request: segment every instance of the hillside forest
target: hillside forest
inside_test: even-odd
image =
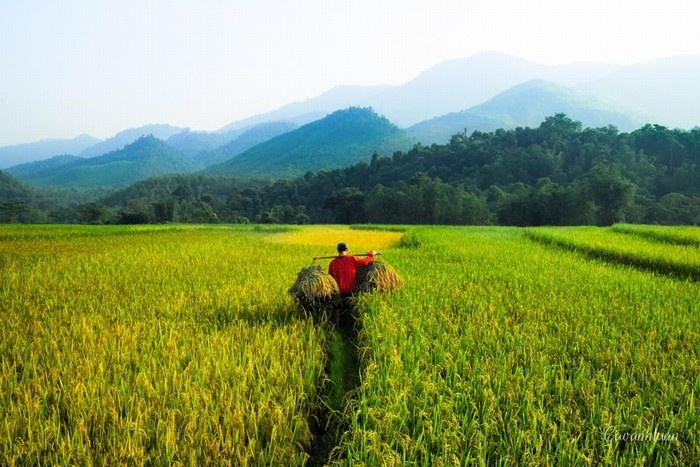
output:
[[[613,126],[589,128],[561,113],[546,118],[538,127],[455,134],[447,144],[415,145],[410,149],[387,155],[376,152],[366,160],[344,168],[306,172],[302,177],[278,179],[232,177],[203,173],[158,176],[134,183],[127,188],[105,193],[83,194],[81,203],[60,201],[66,198],[27,186],[0,171],[0,222],[90,223],[281,223],[294,224],[317,223],[487,224],[530,226],[539,225],[608,225],[618,222],[661,224],[700,224],[700,128],[687,131],[649,124],[625,134]]]

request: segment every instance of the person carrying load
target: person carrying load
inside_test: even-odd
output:
[[[352,301],[352,296],[357,290],[357,272],[358,268],[371,264],[378,252],[370,250],[362,260],[356,256],[349,254],[347,244],[342,242],[337,245],[338,256],[331,261],[328,269],[329,275],[333,277],[338,285],[340,296],[334,311],[334,321],[342,328],[349,330],[353,328],[355,319],[354,314],[354,305]]]
[[[357,291],[357,268],[368,265],[374,261],[374,256],[378,254],[375,250],[367,253],[365,258],[361,259],[356,256],[349,254],[347,244],[342,242],[337,245],[338,256],[331,261],[329,265],[328,272],[337,282],[341,296],[349,295]]]

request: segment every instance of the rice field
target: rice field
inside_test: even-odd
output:
[[[685,226],[656,226],[625,224],[616,224],[610,229],[616,232],[624,233],[662,242],[680,245],[686,245],[700,247],[700,231],[697,227]]]
[[[696,283],[642,271],[531,241],[518,229],[494,228],[428,228],[415,230],[422,247],[397,256],[393,262],[408,284],[389,299],[381,296],[366,297],[363,330],[364,377],[352,413],[352,430],[344,437],[338,465],[694,465],[700,460],[697,401],[700,393],[700,288]]]
[[[534,240],[555,245],[607,261],[620,263],[682,278],[700,280],[700,249],[697,245],[689,244],[684,240],[691,238],[692,229],[682,236],[668,229],[650,228],[643,230],[639,228],[622,228],[578,227],[574,228],[559,227],[555,228],[527,228],[526,235]],[[676,239],[680,242],[670,243],[668,239]],[[648,232],[642,236],[638,232]]]
[[[335,226],[152,226],[148,227],[0,226],[0,309],[4,325],[0,330],[0,457],[6,465],[412,465],[692,465],[700,463],[697,402],[700,390],[700,288],[692,277],[654,271],[562,245],[566,242],[693,267],[698,257],[690,247],[611,229],[551,229],[416,227],[407,231]],[[347,241],[355,254],[377,249],[403,278],[403,286],[393,293],[362,295],[358,301],[360,378],[340,409],[346,430],[338,435],[328,458],[315,458],[320,413],[330,410],[326,394],[343,368],[335,348],[342,348],[332,328],[307,318],[287,292],[300,269],[316,263],[314,256],[333,254],[338,241]],[[682,236],[698,235],[698,229],[686,228]],[[557,242],[532,239],[538,235],[556,238]]]

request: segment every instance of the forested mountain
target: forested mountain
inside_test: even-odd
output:
[[[224,133],[216,133],[192,131],[186,129],[171,136],[164,140],[169,146],[180,151],[189,156],[195,156],[196,154],[212,150],[225,144],[238,137],[242,131],[232,131]]]
[[[570,85],[602,76],[614,68],[608,65],[591,63],[581,66],[575,64],[558,66],[548,66],[500,53],[488,52],[476,54],[472,56],[443,62],[427,70],[409,82],[386,91],[370,99],[368,104],[400,126],[409,126],[424,120],[469,108],[481,104],[512,87],[534,79],[549,80],[562,85]]]
[[[17,178],[24,180],[41,179],[45,177],[49,177],[53,175],[55,171],[62,168],[84,160],[83,158],[67,154],[63,155],[59,155],[43,160],[21,164],[7,169],[6,172]]]
[[[285,121],[300,126],[316,121],[335,111],[355,106],[359,106],[366,102],[374,96],[390,88],[390,86],[357,86],[341,85],[333,88],[317,96],[304,101],[287,104],[276,110],[252,116],[242,120],[230,123],[217,131],[225,132],[237,129],[246,128],[263,123],[274,121]]]
[[[164,140],[168,145],[190,156],[203,168],[213,164],[222,162],[260,143],[268,140],[280,134],[296,129],[298,126],[290,122],[280,121],[271,121],[257,124],[247,127],[225,131],[209,132],[194,132],[187,129]]]
[[[631,133],[621,133],[613,127],[586,128],[562,114],[546,118],[539,127],[455,135],[447,145],[417,146],[406,152],[398,152],[389,157],[374,155],[369,163],[361,162],[346,168],[306,174],[302,177],[268,182],[198,175],[162,177],[140,182],[97,203],[103,216],[100,221],[145,222],[275,222],[279,223],[340,222],[533,225],[608,224],[621,221],[634,222],[700,224],[700,130],[687,131],[673,130],[657,125],[647,125]]]
[[[224,162],[236,156],[257,145],[270,140],[275,137],[289,132],[294,130],[299,127],[294,123],[283,121],[277,121],[273,122],[261,123],[249,128],[241,131],[237,137],[229,142],[215,149],[197,154],[196,161],[204,167]]]
[[[84,157],[94,157],[103,155],[121,149],[142,137],[150,135],[164,141],[175,134],[182,132],[182,128],[166,124],[154,124],[136,128],[132,128],[122,131],[111,137],[99,143],[89,147],[77,155]]]
[[[298,122],[294,118],[310,115],[316,116],[351,106],[370,107],[400,127],[405,128],[426,120],[472,108],[489,100],[513,87],[532,80],[545,80],[615,104],[605,109],[616,113],[618,108],[629,110],[643,117],[643,121],[688,129],[698,125],[697,110],[700,106],[700,89],[696,84],[700,79],[700,55],[675,57],[629,65],[615,65],[591,62],[578,62],[553,66],[539,64],[497,52],[486,52],[437,64],[404,84],[384,87],[370,86],[338,87],[307,101],[291,104],[274,111],[250,117],[223,127],[228,129],[264,121],[281,119]],[[483,126],[474,125],[469,128],[491,131],[495,123],[486,118]],[[535,125],[535,122],[516,122],[513,127]],[[562,108],[553,112],[568,112]]]
[[[253,116],[228,124],[215,133],[191,132],[169,125],[151,125],[125,130],[102,142],[86,135],[70,140],[52,140],[12,146],[0,147],[0,169],[26,162],[44,159],[61,154],[95,157],[121,148],[142,136],[151,134],[189,155],[212,150],[230,141],[254,125],[274,121],[286,121],[296,125],[305,125],[335,111],[351,107],[371,107],[402,129],[440,116],[457,121],[466,117],[469,130],[491,131],[499,126],[500,119],[485,113],[446,116],[482,105],[499,94],[531,80],[545,80],[584,93],[610,105],[602,109],[601,116],[608,117],[605,112],[619,113],[618,108],[642,116],[643,121],[688,129],[699,125],[697,110],[700,106],[700,55],[672,57],[624,66],[587,62],[578,62],[555,66],[544,65],[495,52],[487,52],[439,63],[404,84],[389,86],[337,86],[318,96],[304,101],[287,104],[276,110]],[[541,109],[570,114],[587,125],[594,125],[568,108],[548,109]],[[512,127],[535,125],[535,121],[512,121]],[[604,122],[600,125],[613,124],[624,130],[628,129],[623,122],[612,121]]]
[[[258,145],[223,163],[207,168],[205,173],[219,175],[288,177],[304,174],[308,171],[343,167],[369,158],[374,151],[389,153],[410,148],[414,141],[385,118],[366,108],[350,108],[335,112],[320,120],[308,124]]]
[[[537,126],[546,116],[563,113],[580,122],[586,127],[596,128],[612,125],[623,131],[630,131],[642,125],[642,120],[621,111],[616,112],[609,105],[593,97],[547,81],[533,80],[513,87],[482,104],[459,112],[449,114],[416,124],[405,131],[424,144],[447,143],[452,135],[466,130],[493,131],[500,128],[511,129],[519,126],[528,127]]]
[[[514,86],[533,79],[549,80],[564,86],[571,86],[601,78],[623,67],[600,63],[574,63],[557,66],[543,65],[497,52],[485,52],[466,57],[442,62],[426,70],[407,82],[393,86],[339,86],[306,101],[287,105],[277,110],[248,118],[225,126],[225,130],[269,120],[284,120],[298,122],[295,118],[311,115],[316,119],[333,111],[353,106],[370,107],[400,127],[404,128],[428,119],[473,107],[486,101]],[[312,121],[308,118],[304,123]]]
[[[87,148],[100,142],[100,139],[87,135],[81,135],[72,139],[54,139],[10,146],[0,147],[0,168],[6,168],[33,161],[42,160],[54,156],[62,154],[78,154]]]
[[[0,200],[5,201],[21,201],[26,202],[31,200],[35,195],[34,191],[27,185],[19,180],[0,170]]]
[[[23,222],[40,222],[45,220],[45,211],[51,208],[42,197],[27,185],[4,172],[0,171],[0,222],[4,223]],[[36,212],[39,210],[44,210],[44,212]]]
[[[142,137],[120,150],[111,152],[100,157],[65,159],[66,163],[57,165],[46,170],[30,171],[21,170],[17,173],[25,182],[38,187],[114,188],[127,186],[132,183],[150,177],[167,173],[193,172],[197,167],[190,158],[151,135]],[[49,165],[53,161],[33,163],[32,166],[45,164]]]

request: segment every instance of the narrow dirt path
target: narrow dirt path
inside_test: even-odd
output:
[[[355,320],[346,316],[346,320],[342,319],[337,325],[329,325],[330,331],[326,376],[328,380],[324,386],[322,398],[323,404],[312,422],[312,428],[314,439],[309,451],[310,457],[306,465],[314,467],[326,465],[333,449],[338,446],[343,434],[347,429],[347,419],[342,415],[349,398],[360,385],[360,362],[358,350],[358,337]],[[356,310],[344,310],[357,314]]]

